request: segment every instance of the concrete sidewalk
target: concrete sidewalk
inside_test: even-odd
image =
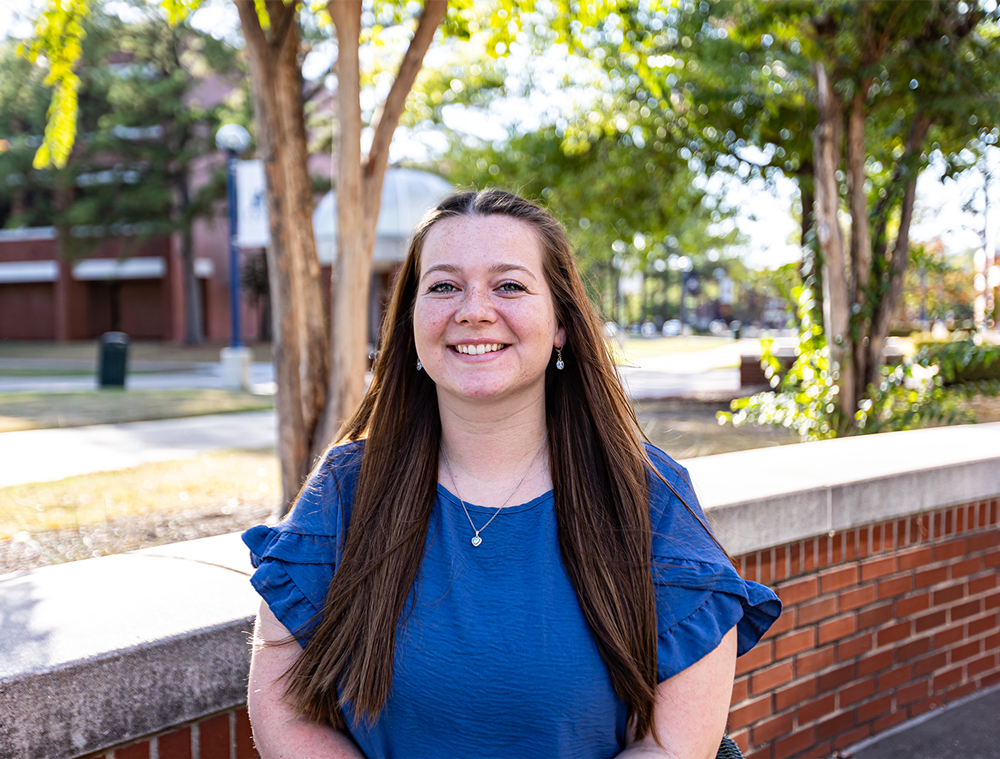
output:
[[[271,448],[276,445],[276,419],[274,411],[258,411],[140,422],[59,429],[47,429],[0,433],[0,487],[36,482],[53,481],[80,474],[129,468],[150,462],[192,458],[204,452],[228,448],[251,449]]]
[[[855,759],[1000,759],[1000,687],[995,687],[985,693],[973,695],[951,707],[924,715],[861,744],[851,753],[843,753]]]

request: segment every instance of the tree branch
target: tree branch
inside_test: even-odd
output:
[[[380,176],[384,170],[387,163],[389,146],[404,109],[406,99],[422,66],[423,60],[438,27],[444,18],[447,7],[447,0],[426,0],[425,7],[386,100],[374,120],[373,127],[375,135],[363,170],[367,176]]]

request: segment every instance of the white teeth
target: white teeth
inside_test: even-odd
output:
[[[494,352],[500,350],[504,347],[504,344],[479,344],[477,345],[456,345],[455,348],[459,353],[470,355],[482,355],[489,352]]]

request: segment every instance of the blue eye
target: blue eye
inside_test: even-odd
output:
[[[429,287],[427,292],[434,293],[447,293],[454,292],[456,289],[453,284],[446,282],[439,282]]]
[[[511,293],[516,292],[522,292],[527,291],[525,287],[519,283],[512,281],[501,283],[499,289],[503,292],[507,292]]]

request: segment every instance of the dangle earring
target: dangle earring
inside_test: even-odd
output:
[[[557,358],[555,366],[557,370],[563,370],[565,366],[565,363],[562,357],[562,350],[561,346],[556,348],[557,354]]]
[[[421,362],[418,358],[418,360],[416,364],[416,368],[417,372],[422,371],[423,367]]]

